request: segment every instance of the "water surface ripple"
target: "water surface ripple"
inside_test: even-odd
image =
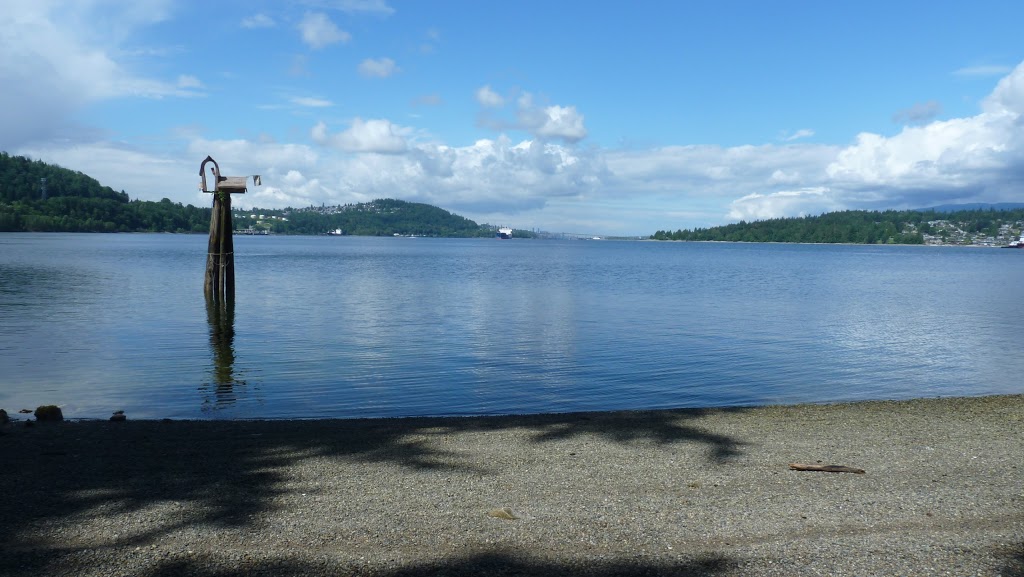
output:
[[[1016,348],[1024,321],[1019,292],[1024,283],[1024,251],[961,248],[462,239],[322,237],[236,237],[237,299],[230,309],[208,309],[201,294],[207,237],[199,235],[0,234],[0,406],[10,411],[54,402],[70,417],[104,418],[119,408],[138,418],[284,418],[502,414],[654,408],[728,406],[1024,392],[1024,361]]]

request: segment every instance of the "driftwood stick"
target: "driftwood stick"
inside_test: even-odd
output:
[[[863,474],[866,472],[861,469],[839,465],[822,465],[812,464],[790,463],[789,466],[791,470],[808,471],[833,472],[836,473],[843,472],[848,473]]]

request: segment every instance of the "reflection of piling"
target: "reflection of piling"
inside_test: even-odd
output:
[[[233,300],[215,301],[207,298],[207,313],[210,335],[210,344],[213,357],[213,380],[219,402],[223,400],[233,400],[232,389],[237,382],[234,375],[235,350],[234,345],[234,319],[235,305]]]

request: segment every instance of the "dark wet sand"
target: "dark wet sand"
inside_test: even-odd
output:
[[[87,421],[28,427],[18,421],[0,429],[0,576],[343,575],[985,575],[1024,576],[1024,395],[991,397],[719,410],[693,410],[449,419],[187,422],[129,421],[122,423]],[[792,471],[789,462],[845,465],[866,470],[865,474]],[[506,506],[516,518],[503,520],[488,513]]]

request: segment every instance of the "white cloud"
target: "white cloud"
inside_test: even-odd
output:
[[[276,26],[276,23],[274,19],[262,13],[258,13],[244,18],[243,19],[240,24],[244,28],[254,29],[263,28],[271,28]]]
[[[788,172],[781,169],[777,169],[771,173],[770,181],[771,183],[790,184],[800,182],[801,178],[800,173],[796,171]]]
[[[897,135],[889,137],[868,133],[858,135],[856,143],[842,151],[826,170],[832,180],[853,186],[864,185],[892,187],[962,187],[973,181],[970,177],[974,170],[999,165],[1012,124],[1004,115],[981,114],[975,117],[938,121],[919,127],[906,127]]]
[[[982,104],[982,113],[996,115],[1003,115],[1018,119],[1024,112],[1024,61],[1009,74],[1000,80],[991,94],[985,98]]]
[[[814,136],[815,132],[810,129],[801,129],[790,134],[784,131],[781,136],[781,140],[789,142]]]
[[[481,106],[488,107],[500,107],[504,105],[504,98],[492,90],[489,85],[485,85],[477,90],[476,95],[476,99]]]
[[[570,142],[575,142],[587,137],[587,131],[584,125],[584,116],[577,111],[573,106],[566,107],[558,106],[548,106],[543,109],[543,122],[533,128],[535,134],[544,137],[560,138]]]
[[[485,85],[476,91],[476,99],[484,109],[477,120],[479,124],[498,131],[503,131],[508,129],[526,131],[535,138],[546,140],[562,140],[569,143],[575,143],[586,137],[588,133],[584,123],[584,115],[578,112],[574,106],[542,105],[536,103],[532,94],[528,92],[521,92],[515,102],[515,120],[504,119],[500,115],[500,109],[506,104],[506,100],[489,86]]]
[[[295,97],[290,99],[290,102],[299,106],[306,107],[312,107],[316,108],[325,107],[330,107],[335,104],[329,100],[311,97]]]
[[[349,33],[338,28],[327,14],[319,12],[311,12],[305,14],[298,26],[304,43],[314,49],[321,49],[332,44],[349,42],[351,38]]]
[[[1013,68],[1009,66],[999,65],[979,65],[957,69],[953,74],[960,76],[999,76],[1009,73]]]
[[[358,70],[361,75],[369,77],[376,77],[385,78],[394,74],[399,70],[393,60],[389,58],[384,58],[372,59],[364,59],[359,65]]]
[[[406,137],[411,130],[396,125],[385,119],[377,119],[363,120],[359,118],[355,118],[348,129],[340,133],[330,134],[325,123],[321,122],[314,126],[311,132],[312,139],[319,144],[332,147],[347,152],[361,152],[391,154],[402,152],[407,149]]]
[[[781,169],[767,185],[742,196],[730,205],[730,218],[763,218],[817,213],[827,210],[851,209],[915,208],[948,202],[996,202],[1013,200],[1024,181],[1024,91],[1024,66],[1023,62],[1001,80],[981,105],[981,112],[973,116],[931,122],[918,126],[907,126],[892,137],[862,132],[853,144],[835,152],[832,158],[807,165],[820,167],[812,172],[799,170],[799,180],[790,179],[791,170]],[[791,186],[799,181],[806,187],[771,190],[777,185]],[[935,106],[924,106],[920,113],[926,115],[934,110]],[[754,188],[749,182],[738,190]]]
[[[124,49],[123,44],[132,34],[167,17],[167,3],[162,1],[111,3],[50,3],[31,0],[9,0],[0,11],[0,87],[0,149],[11,150],[32,141],[41,141],[79,131],[70,121],[74,113],[95,102],[118,98],[135,97],[156,98],[197,96],[194,86],[135,74],[124,67],[116,58],[132,52]],[[76,24],[103,20],[105,32],[101,34],[93,27]]]
[[[767,194],[752,193],[731,202],[728,216],[735,220],[760,220],[778,218],[788,216],[797,216],[814,215],[835,210],[841,208],[839,204],[829,196],[829,189],[824,187],[813,187],[795,190],[785,190]]]

